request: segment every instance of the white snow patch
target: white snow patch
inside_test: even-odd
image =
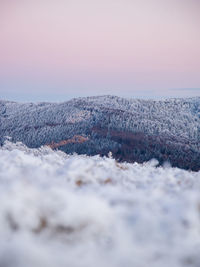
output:
[[[0,150],[0,267],[67,267],[147,267],[167,267],[200,266],[200,172],[191,172],[168,166],[163,167],[156,167],[157,163],[155,160],[144,164],[137,164],[117,163],[114,159],[73,155],[69,156],[59,151],[53,151],[46,147],[38,149],[29,149],[20,143],[14,144],[7,142]]]

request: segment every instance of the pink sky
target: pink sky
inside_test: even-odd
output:
[[[0,97],[21,100],[31,99],[46,100],[61,100],[65,98],[87,95],[110,94],[132,97],[193,96],[200,95],[200,0],[194,0],[0,0]]]

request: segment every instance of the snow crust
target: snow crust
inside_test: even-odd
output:
[[[156,167],[158,161],[154,160],[143,164],[118,163],[112,158],[104,158],[73,155],[69,156],[59,151],[53,151],[49,148],[30,149],[20,143],[14,144],[7,141],[0,151],[0,266],[5,267],[95,267],[167,267],[200,266],[200,172],[190,172],[168,166]]]

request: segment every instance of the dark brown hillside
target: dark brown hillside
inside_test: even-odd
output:
[[[109,130],[105,128],[93,127],[91,131],[96,134],[96,138],[101,137],[108,138],[120,144],[120,148],[112,151],[114,157],[120,161],[135,162],[143,162],[155,158],[162,164],[165,162],[171,162],[172,166],[176,166],[181,168],[190,169],[196,171],[200,170],[200,152],[192,150],[187,144],[179,142],[180,140],[173,138],[173,139],[166,136],[150,136],[146,134],[140,132],[136,133],[126,132],[114,130]],[[101,155],[105,154],[100,152]]]

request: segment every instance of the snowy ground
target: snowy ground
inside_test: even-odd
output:
[[[35,149],[31,150],[20,144],[15,145],[7,142],[0,152],[0,267],[140,267],[169,267],[200,266],[200,172],[194,173],[166,166],[157,168],[155,160],[142,165],[138,164],[120,164],[110,158],[91,157],[74,155],[68,156],[61,152],[54,152],[47,148]]]

